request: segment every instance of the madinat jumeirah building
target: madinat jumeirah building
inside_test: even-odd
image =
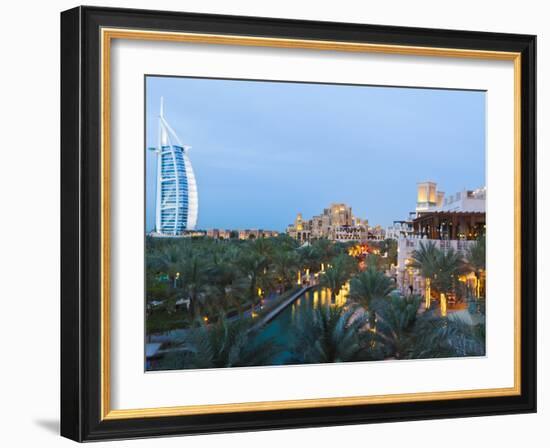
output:
[[[426,181],[417,183],[417,194],[416,211],[409,213],[409,219],[395,222],[390,228],[386,229],[386,237],[397,240],[398,248],[397,265],[392,267],[391,275],[395,277],[398,286],[404,293],[411,288],[415,292],[419,293],[424,290],[425,281],[418,270],[411,267],[414,252],[429,244],[433,244],[438,250],[447,251],[452,249],[465,258],[469,249],[479,238],[484,236],[486,232],[486,197],[487,191],[485,187],[469,190],[465,189],[451,195],[447,195],[438,190],[436,182]],[[470,283],[478,282],[472,274],[462,280]]]
[[[314,216],[310,219],[304,219],[301,213],[298,213],[294,222],[287,227],[286,232],[287,234],[301,243],[305,243],[315,239],[326,238],[333,241],[361,241],[369,239],[369,228],[368,221],[358,218],[353,215],[351,207],[341,203],[333,203],[319,215]]]

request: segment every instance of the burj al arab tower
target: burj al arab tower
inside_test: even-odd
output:
[[[198,195],[195,175],[188,154],[190,146],[183,144],[173,129],[164,118],[164,105],[163,98],[161,98],[160,111],[158,122],[158,144],[156,148],[150,148],[157,153],[156,221],[154,233],[165,236],[177,236],[188,230],[194,230],[197,223],[198,213]]]

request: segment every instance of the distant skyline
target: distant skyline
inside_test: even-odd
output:
[[[306,219],[318,214],[332,202],[343,202],[352,207],[354,215],[367,220],[372,225],[388,226],[395,220],[405,219],[416,206],[416,182],[431,180],[438,183],[438,189],[449,195],[465,189],[474,189],[485,185],[486,107],[486,92],[433,89],[205,79],[147,76],[146,81],[146,147],[156,147],[160,98],[164,96],[165,116],[184,144],[192,146],[189,155],[196,175],[199,200],[198,229],[217,228],[259,228],[284,231],[300,211]],[[156,176],[155,153],[146,151],[146,231],[154,229]]]

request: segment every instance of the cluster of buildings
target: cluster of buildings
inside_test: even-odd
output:
[[[286,232],[289,236],[297,240],[302,243],[317,239],[324,238],[334,241],[344,242],[349,241],[364,241],[370,239],[384,239],[384,229],[380,226],[373,227],[369,226],[368,220],[359,218],[353,215],[351,206],[341,203],[333,203],[320,214],[312,217],[311,219],[304,219],[301,213],[298,213],[294,222],[287,227]]]
[[[236,230],[226,229],[210,229],[206,231],[206,236],[211,238],[218,239],[235,239],[246,240],[251,239],[266,238],[277,237],[279,234],[279,232],[271,230],[257,229],[240,229]]]
[[[433,243],[438,249],[446,251],[452,248],[465,257],[469,247],[481,236],[485,234],[486,224],[486,187],[470,190],[465,190],[449,195],[437,189],[436,182],[426,181],[417,184],[417,196],[416,207],[402,220],[398,220],[385,229],[379,226],[369,226],[368,220],[355,217],[350,206],[342,203],[333,203],[320,214],[306,220],[299,212],[293,224],[287,226],[286,233],[303,244],[312,240],[323,238],[340,242],[354,241],[365,243],[370,240],[393,239],[397,241],[397,263],[391,267],[389,274],[395,278],[398,286],[405,293],[411,289],[420,294],[425,288],[424,280],[418,271],[411,267],[413,251],[420,249],[421,244]],[[473,277],[464,281],[476,281]]]
[[[386,229],[386,237],[397,240],[398,244],[397,265],[392,269],[398,285],[404,291],[412,287],[413,291],[420,292],[424,287],[424,281],[417,271],[410,267],[413,251],[420,249],[420,244],[434,243],[436,247],[442,250],[453,249],[465,256],[467,250],[480,236],[485,234],[486,224],[486,187],[473,190],[464,190],[448,196],[443,192],[437,190],[437,183],[428,181],[417,183],[417,199],[415,212],[410,212],[407,219],[396,221]]]

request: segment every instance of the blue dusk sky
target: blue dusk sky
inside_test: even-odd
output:
[[[431,180],[438,183],[438,189],[448,194],[485,185],[486,103],[485,92],[410,88],[181,78],[147,76],[146,81],[146,147],[156,147],[160,96],[164,97],[165,117],[184,143],[192,146],[189,155],[196,175],[199,199],[198,228],[259,228],[282,231],[301,211],[305,219],[320,213],[333,202],[342,202],[351,206],[355,216],[368,219],[370,224],[390,225],[395,220],[405,219],[415,207],[417,181]],[[155,153],[146,151],[146,231],[154,228],[156,177]]]

